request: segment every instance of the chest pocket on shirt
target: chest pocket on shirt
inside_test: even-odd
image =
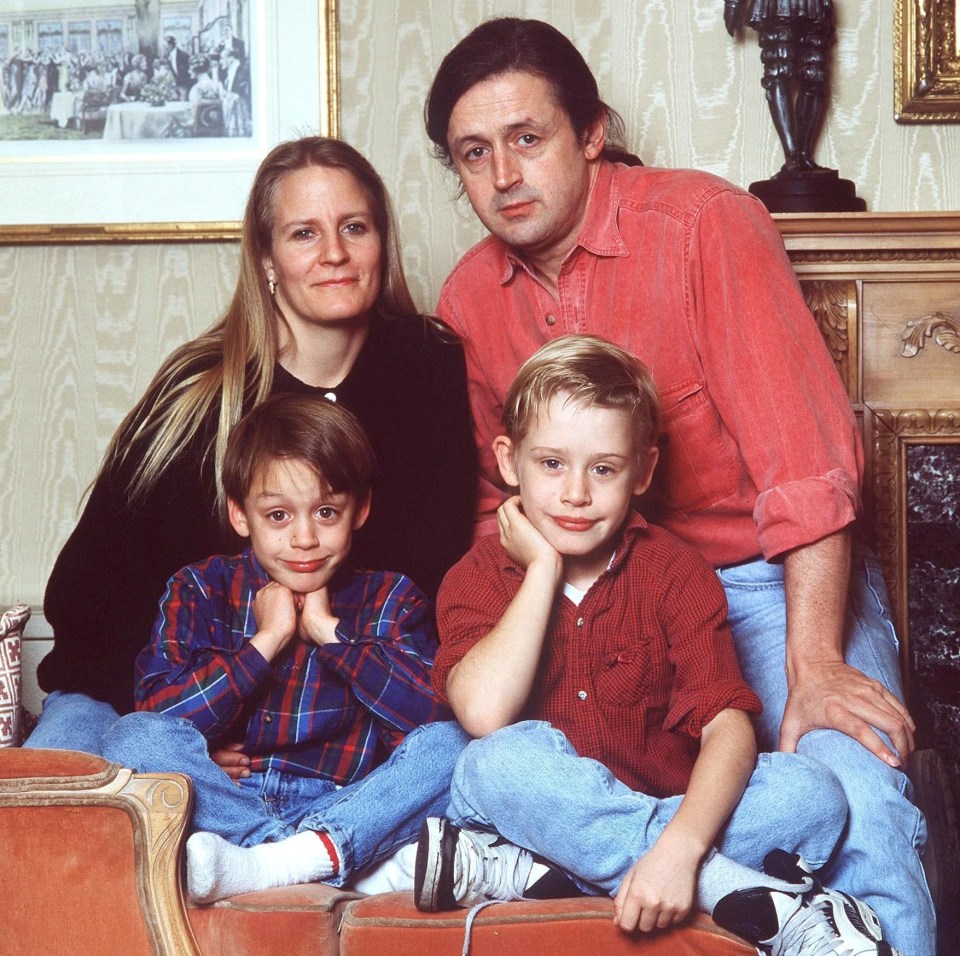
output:
[[[738,487],[737,449],[732,439],[722,428],[717,413],[702,382],[687,382],[662,390],[661,399],[663,404],[666,439],[662,444],[660,461],[648,497],[654,507],[654,515],[702,510],[734,494]]]
[[[650,659],[650,648],[647,640],[625,648],[619,652],[607,655],[598,664],[594,680],[598,700],[610,705],[619,706],[636,705],[647,695],[655,665]]]

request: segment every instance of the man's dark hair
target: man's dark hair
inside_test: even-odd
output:
[[[601,115],[606,115],[608,127],[604,158],[632,165],[642,165],[639,159],[624,147],[625,132],[622,117],[601,100],[595,77],[580,53],[567,37],[548,23],[538,20],[503,17],[485,21],[464,38],[445,56],[435,76],[425,105],[424,116],[427,133],[433,143],[435,156],[448,168],[452,165],[447,139],[450,117],[459,99],[478,82],[509,72],[522,72],[540,76],[550,84],[558,103],[566,113],[579,140],[584,141],[589,126]]]

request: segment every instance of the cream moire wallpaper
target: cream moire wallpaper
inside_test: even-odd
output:
[[[647,164],[701,167],[745,186],[776,171],[783,157],[758,84],[761,70],[755,33],[749,31],[736,43],[726,34],[722,19],[723,0],[444,0],[339,0],[341,133],[373,161],[391,189],[399,221],[408,280],[422,309],[432,308],[441,282],[458,256],[483,234],[464,201],[455,200],[456,183],[432,158],[422,124],[423,102],[433,71],[446,51],[480,20],[502,12],[547,19],[573,38],[597,74],[604,99],[624,116],[631,145]],[[0,605],[22,600],[40,608],[47,575],[78,514],[83,494],[116,425],[145,387],[160,361],[175,345],[209,325],[227,301],[236,269],[233,243],[117,244],[0,245]],[[816,158],[855,182],[870,211],[960,210],[960,125],[902,126],[893,121],[893,0],[836,0],[837,41],[832,58],[833,100]],[[319,118],[307,116],[291,135],[315,128]],[[110,600],[107,580],[92,601]]]

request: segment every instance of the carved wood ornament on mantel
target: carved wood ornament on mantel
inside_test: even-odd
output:
[[[908,321],[899,336],[903,344],[900,352],[901,356],[909,358],[916,356],[924,347],[927,339],[932,337],[936,344],[951,353],[960,354],[960,315],[951,315],[938,311]]]
[[[854,279],[810,280],[801,282],[804,299],[819,328],[840,376],[852,399],[856,391],[854,376],[855,362],[851,366],[851,354],[856,352],[856,342],[851,340],[856,331],[857,299],[857,287]]]

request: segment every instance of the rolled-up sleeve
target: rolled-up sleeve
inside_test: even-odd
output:
[[[756,493],[753,516],[762,553],[768,560],[796,547],[816,541],[852,523],[859,509],[863,462],[862,447],[852,408],[816,322],[808,309],[775,225],[758,200],[732,188],[719,190],[703,202],[694,221],[688,266],[691,330],[704,366],[704,377],[723,426],[732,434]]]

